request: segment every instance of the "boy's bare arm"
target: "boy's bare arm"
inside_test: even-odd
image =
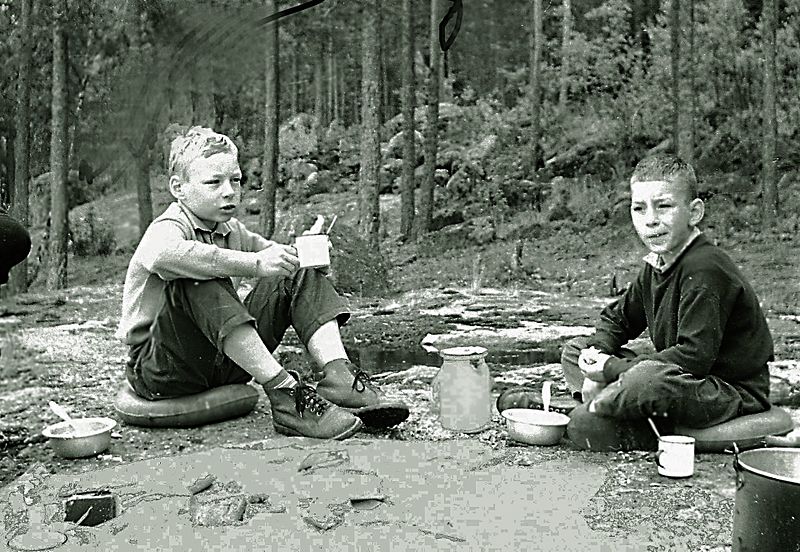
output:
[[[232,219],[227,223],[231,225],[236,225],[239,232],[242,237],[243,246],[246,251],[259,252],[279,242],[272,241],[255,232],[250,231],[243,223],[235,219]]]
[[[259,276],[259,257],[257,253],[226,249],[187,238],[179,226],[167,219],[151,225],[145,233],[141,241],[136,254],[144,267],[165,280],[184,278],[203,280],[225,277],[247,276]]]

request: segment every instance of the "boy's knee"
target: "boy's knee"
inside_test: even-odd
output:
[[[590,337],[588,336],[578,336],[568,340],[565,344],[564,348],[566,349],[568,348],[577,350],[581,350],[587,348]]]
[[[221,288],[226,289],[234,289],[231,280],[227,278],[219,278],[204,280],[198,280],[186,278],[180,278],[167,282],[167,288],[172,290],[182,291],[191,293],[206,292],[210,289],[216,289]]]
[[[564,344],[561,355],[562,365],[565,360],[569,360],[576,362],[580,351],[588,347],[589,336],[578,336],[569,340]]]
[[[657,442],[649,427],[646,423],[619,419],[600,415],[588,411],[588,405],[584,404],[572,410],[569,415],[570,421],[567,427],[567,436],[575,446],[583,450],[602,452],[608,452],[638,450],[655,450]]]
[[[611,384],[598,395],[594,402],[594,409],[597,414],[623,419],[631,419],[649,417],[664,417],[668,416],[675,402],[677,390],[671,380],[680,373],[680,368],[675,365],[656,361],[647,360],[639,363],[621,375],[617,381]]]
[[[618,433],[617,420],[589,412],[587,403],[574,408],[569,414],[570,420],[567,426],[567,436],[575,446],[582,450],[597,451],[616,451],[622,449]]]
[[[166,290],[167,296],[171,304],[176,306],[185,305],[198,299],[206,301],[210,298],[221,294],[239,298],[230,279],[226,278],[221,278],[206,280],[198,280],[183,278],[169,281],[166,285]]]
[[[675,365],[652,360],[644,360],[619,376],[622,385],[628,389],[635,389],[640,395],[643,393],[651,394],[656,397],[663,397],[668,393],[669,387],[669,379],[680,372],[680,368]]]

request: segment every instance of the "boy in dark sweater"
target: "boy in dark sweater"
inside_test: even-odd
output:
[[[637,233],[649,252],[635,281],[620,298],[602,311],[595,335],[571,340],[562,351],[562,365],[570,391],[584,403],[572,411],[567,435],[578,447],[593,450],[653,449],[657,443],[646,421],[650,416],[664,432],[671,432],[675,425],[697,428],[709,427],[743,415],[769,410],[769,376],[767,362],[773,359],[773,341],[754,290],[730,258],[696,229],[704,214],[704,204],[697,196],[696,178],[692,167],[674,156],[658,155],[641,160],[631,178],[631,217]],[[623,346],[647,329],[656,353],[637,355]]]

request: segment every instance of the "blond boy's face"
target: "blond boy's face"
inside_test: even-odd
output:
[[[638,235],[646,247],[655,254],[676,253],[686,243],[692,231],[703,217],[704,211],[703,202],[699,199],[689,200],[679,185],[664,181],[643,181],[631,183],[631,218]]]
[[[242,173],[239,166],[237,156],[231,153],[221,152],[207,157],[199,156],[190,163],[186,171],[186,178],[172,176],[170,180],[170,190],[173,196],[184,204],[192,213],[212,227],[218,222],[226,222],[233,217],[240,202]]]

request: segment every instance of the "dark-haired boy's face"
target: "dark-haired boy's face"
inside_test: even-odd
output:
[[[689,200],[683,187],[672,182],[660,181],[631,182],[631,218],[638,235],[648,250],[656,254],[675,253],[685,244],[693,230],[703,217],[703,202],[699,199]]]
[[[220,152],[207,157],[200,156],[192,161],[186,169],[186,178],[173,176],[169,184],[173,196],[180,200],[190,211],[213,228],[216,223],[229,221],[233,216],[240,202],[242,173],[239,166],[237,156],[232,153]]]

